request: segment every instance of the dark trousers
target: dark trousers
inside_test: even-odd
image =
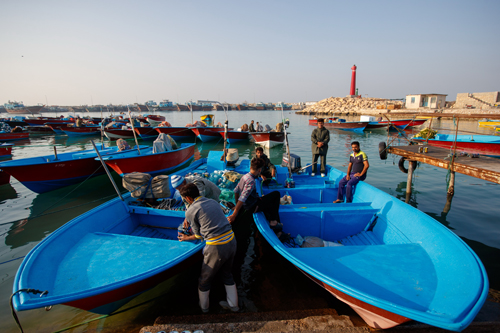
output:
[[[317,163],[318,157],[321,157],[320,162],[320,172],[322,173],[326,173],[326,154],[313,154],[312,169],[312,173],[316,173],[317,169]]]
[[[236,239],[234,238],[229,243],[221,245],[206,245],[203,251],[204,260],[203,260],[200,278],[199,277],[198,287],[200,291],[209,291],[211,288],[211,283],[216,274],[220,272],[224,285],[233,285],[235,284],[231,270],[232,270],[233,262],[237,247]]]
[[[337,199],[343,201],[345,196],[345,202],[347,203],[351,203],[353,199],[353,196],[355,187],[360,180],[364,180],[366,178],[366,174],[359,178],[354,176],[354,173],[351,173],[350,178],[348,181],[345,176],[342,179],[339,183],[338,194]]]
[[[280,222],[279,212],[280,200],[280,191],[274,191],[264,196],[257,199],[257,203],[252,207],[250,208],[251,212],[263,212],[267,220],[270,221],[276,220],[276,221]],[[258,209],[255,211],[255,207]]]

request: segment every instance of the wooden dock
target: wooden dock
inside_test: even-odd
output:
[[[488,181],[500,184],[500,159],[490,157],[480,156],[478,159],[460,155],[458,151],[451,167],[451,171],[482,179]],[[451,160],[451,153],[450,149],[435,147],[427,145],[412,145],[410,146],[391,146],[386,150],[390,153],[404,157],[410,161],[416,161],[445,169],[450,168],[449,164]],[[419,153],[418,149],[422,147],[427,147],[428,151],[427,153]]]

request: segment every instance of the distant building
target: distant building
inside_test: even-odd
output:
[[[500,103],[500,92],[495,92],[473,93],[458,93],[454,107],[455,108],[471,108],[471,107],[480,109],[483,108],[489,108]]]
[[[405,105],[407,109],[412,109],[425,108],[436,109],[443,108],[445,105],[446,94],[412,94],[406,96],[406,103]]]

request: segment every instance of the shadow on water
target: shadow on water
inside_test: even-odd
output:
[[[500,260],[497,259],[500,258],[500,249],[488,246],[482,243],[463,237],[460,238],[469,245],[482,261],[488,263],[485,266],[487,272],[490,285],[490,289],[500,290]]]

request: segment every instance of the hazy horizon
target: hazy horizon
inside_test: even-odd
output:
[[[367,1],[349,2],[327,1],[257,1],[251,2],[223,1],[61,1],[29,1],[3,1],[0,5],[2,12],[0,43],[4,46],[0,56],[0,106],[10,100],[22,101],[27,105],[45,104],[70,106],[144,103],[148,100],[160,101],[166,99],[179,103],[191,100],[216,100],[229,103],[284,102],[291,103],[321,100],[330,97],[344,97],[349,94],[352,65],[357,65],[357,86],[362,97],[400,99],[410,94],[445,93],[448,101],[455,100],[457,93],[500,91],[500,74],[498,34],[500,27],[498,17],[500,1]]]

